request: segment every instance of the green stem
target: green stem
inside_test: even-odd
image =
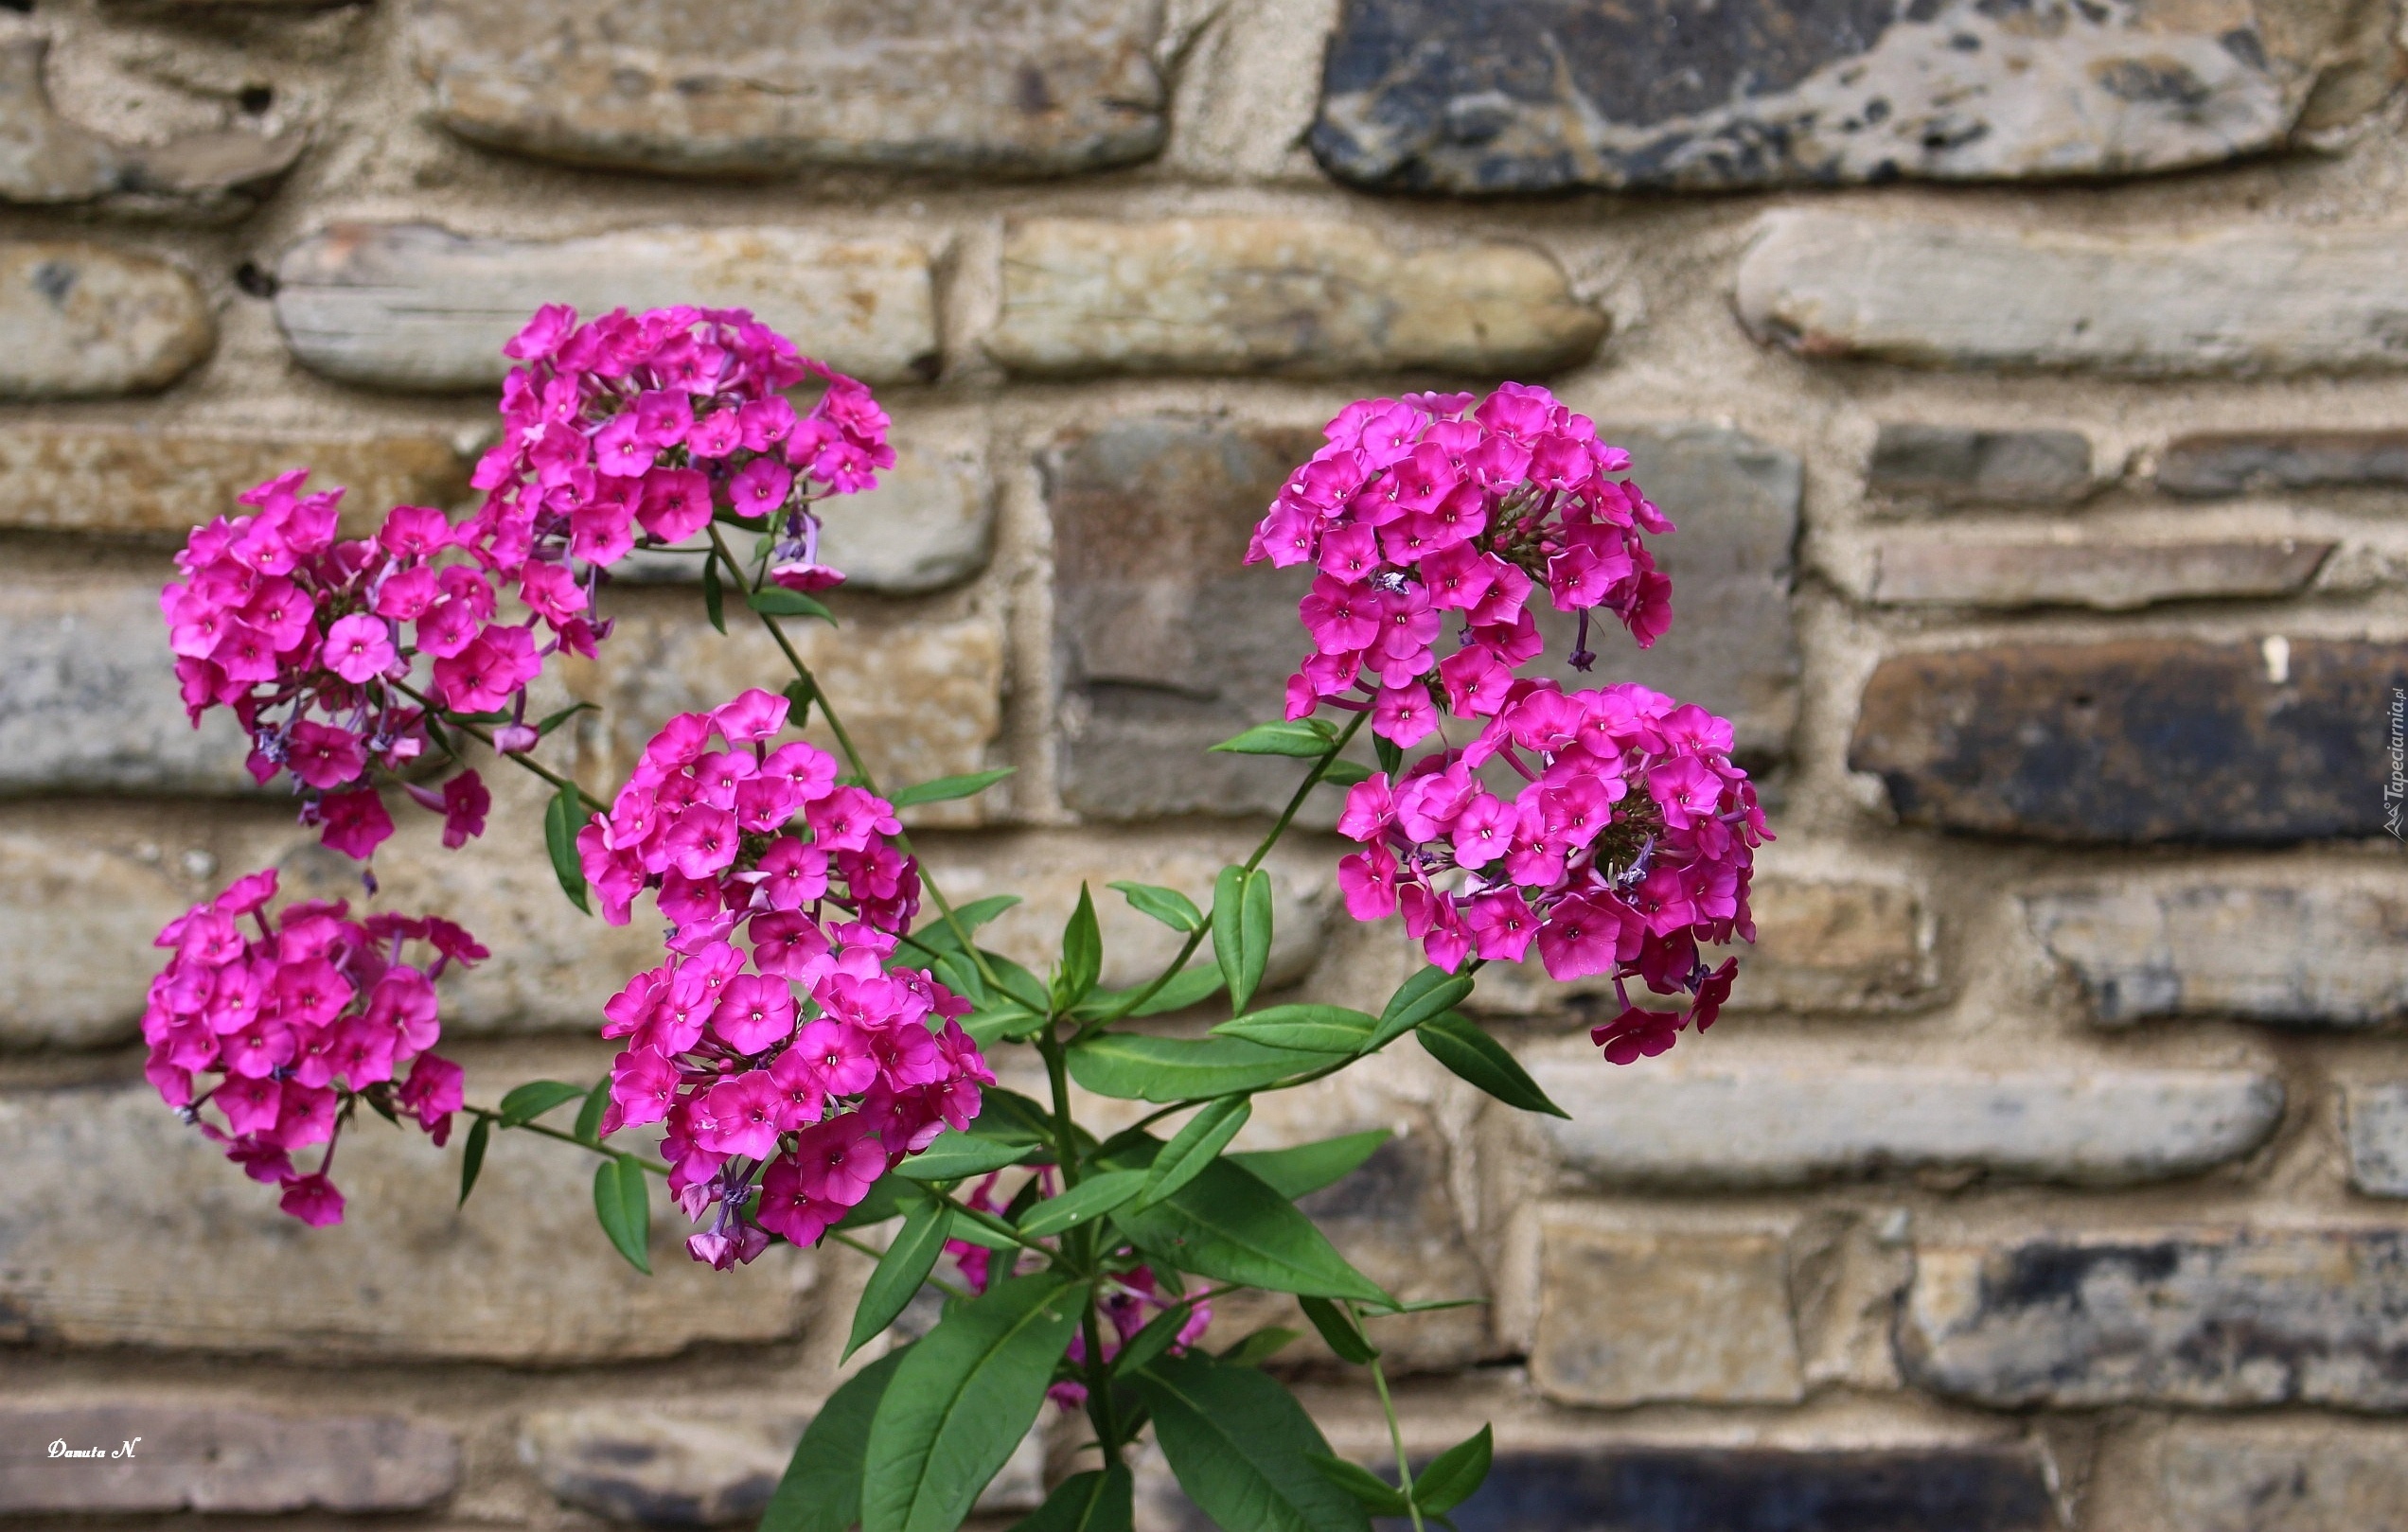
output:
[[[1401,1427],[1380,1361],[1375,1353],[1369,1365],[1388,1425],[1400,1478],[1400,1487],[1415,1532],[1425,1532],[1423,1517],[1414,1493],[1413,1478],[1402,1435]],[[1361,1321],[1354,1304],[1349,1300],[1345,1306],[1350,1318],[1360,1328]]]
[[[525,1132],[579,1147],[596,1154],[625,1159],[656,1175],[666,1177],[672,1169],[667,1165],[638,1154],[612,1150],[565,1132],[534,1122],[505,1123],[499,1111],[465,1103],[459,1110],[469,1116],[493,1121],[504,1131]]]
[[[515,764],[544,781],[555,788],[571,790],[592,812],[608,813],[609,805],[588,794],[570,780],[552,771],[524,753],[500,751],[497,747],[495,754]],[[394,682],[396,689],[416,701],[447,728],[458,730],[490,748],[495,748],[491,733],[480,726],[465,722],[407,683]]]

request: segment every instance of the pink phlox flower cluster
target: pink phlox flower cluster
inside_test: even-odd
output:
[[[957,1019],[971,1008],[923,971],[893,964],[893,953],[918,907],[917,865],[894,844],[900,828],[891,804],[859,787],[838,784],[836,761],[807,742],[772,743],[787,724],[788,699],[752,689],[713,712],[673,717],[653,739],[609,816],[597,816],[576,837],[583,869],[611,924],[627,924],[634,898],[649,888],[669,925],[667,963],[636,975],[606,1006],[605,1038],[624,1039],[601,1131],[664,1122],[671,1190],[691,1220],[713,1219],[687,1241],[692,1255],[719,1268],[755,1258],[774,1235],[807,1245],[859,1202],[879,1176],[945,1129],[971,1122],[994,1074]]]
[[[1755,937],[1748,901],[1754,849],[1771,836],[1747,774],[1731,762],[1732,725],[1703,709],[1627,682],[1567,694],[1552,680],[1515,680],[1469,747],[1433,749],[1391,778],[1382,772],[1350,788],[1337,830],[1366,848],[1340,860],[1339,884],[1351,914],[1369,922],[1399,911],[1432,963],[1454,972],[1468,959],[1520,962],[1534,942],[1549,975],[1558,980],[1610,974],[1623,1011],[1591,1035],[1615,1064],[1664,1052],[1683,1025],[1709,1028],[1728,992],[1737,960],[1709,968],[1698,947]],[[1659,994],[1688,993],[1691,1001],[1680,1016],[1633,1005],[1625,982],[1636,976]],[[1481,775],[1493,761],[1521,780],[1503,797]]]
[[[1109,1277],[1099,1303],[1100,1338],[1107,1363],[1158,1314],[1179,1303],[1177,1295],[1166,1295],[1149,1266],[1141,1265]],[[996,1279],[1012,1274],[1018,1257],[1006,1256],[1002,1271],[997,1268],[998,1252],[965,1241],[948,1239],[944,1247],[961,1274],[965,1286],[974,1294],[983,1294]],[[1208,1298],[1195,1303],[1167,1350],[1180,1355],[1202,1339],[1214,1317]],[[964,1200],[965,1206],[983,1212],[1000,1214],[1003,1206],[997,1194],[1000,1172],[986,1176]],[[1065,1411],[1083,1408],[1089,1393],[1084,1383],[1065,1380],[1051,1384],[1047,1396]],[[1036,1171],[1039,1201],[1058,1194],[1054,1168],[1044,1165]],[[1083,1367],[1089,1358],[1084,1334],[1073,1334],[1066,1351],[1071,1362]]]
[[[1327,426],[1328,443],[1292,475],[1254,531],[1247,561],[1316,565],[1319,572],[1299,608],[1316,649],[1287,684],[1287,717],[1306,717],[1322,702],[1371,714],[1373,731],[1401,746],[1415,745],[1435,731],[1440,705],[1464,718],[1494,715],[1515,672],[1545,649],[1529,604],[1539,589],[1556,608],[1580,616],[1571,664],[1585,672],[1589,613],[1612,612],[1645,648],[1670,625],[1670,580],[1656,570],[1643,536],[1670,532],[1671,524],[1628,479],[1629,454],[1598,439],[1593,422],[1559,404],[1546,389],[1508,382],[1474,407],[1471,394],[1423,394],[1352,403]],[[1457,646],[1442,660],[1439,651],[1451,621]]]
[[[886,415],[866,386],[809,358],[745,310],[676,307],[631,314],[620,308],[580,325],[568,306],[546,306],[504,349],[523,363],[509,374],[502,392],[503,438],[480,462],[470,482],[487,496],[471,525],[483,560],[505,575],[568,555],[590,565],[613,564],[639,544],[678,544],[703,531],[722,506],[748,527],[776,536],[768,572],[781,586],[808,591],[836,585],[842,574],[818,561],[819,519],[807,508],[813,499],[874,487],[877,471],[894,466]],[[799,413],[783,393],[809,380],[822,386],[819,397]]]
[[[195,907],[163,929],[154,942],[174,955],[151,983],[141,1027],[150,1049],[144,1072],[162,1097],[257,1180],[280,1185],[282,1209],[315,1226],[340,1222],[345,1201],[329,1180],[337,1140],[357,1098],[416,1121],[441,1146],[463,1099],[461,1069],[431,1051],[441,1031],[434,982],[452,961],[467,966],[489,955],[464,929],[443,919],[380,914],[354,921],[343,903],[303,902],[286,906],[272,924],[264,908],[276,893],[277,874],[271,870],[240,878],[214,901]],[[303,1173],[292,1161],[292,1151],[326,1145],[316,1169]],[[434,955],[423,967],[403,963],[404,946],[422,942]]]

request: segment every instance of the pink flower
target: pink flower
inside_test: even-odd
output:
[[[321,663],[346,680],[357,685],[391,672],[398,659],[387,623],[366,613],[355,613],[337,620],[328,629],[320,653]]]
[[[393,831],[393,823],[378,794],[371,787],[327,796],[318,806],[323,824],[322,842],[330,848],[360,860],[365,860]]]
[[[886,1171],[886,1156],[859,1115],[849,1115],[803,1129],[794,1151],[801,1191],[811,1199],[847,1208],[859,1204],[873,1183]]]
[[[345,1206],[345,1199],[324,1173],[293,1177],[283,1182],[279,1205],[282,1210],[312,1227],[327,1227],[341,1223]]]
[[[754,1056],[786,1040],[793,1032],[796,1009],[785,980],[765,977],[740,976],[728,981],[709,1024],[718,1038],[738,1054]]]
[[[784,729],[790,706],[788,698],[753,687],[711,713],[712,722],[731,744],[750,744],[772,738]]]
[[[288,767],[309,786],[320,788],[341,787],[357,780],[365,769],[366,756],[360,738],[346,730],[306,720],[293,725],[288,735]]]

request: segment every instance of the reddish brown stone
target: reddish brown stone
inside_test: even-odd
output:
[[[1883,662],[1868,684],[1849,756],[1853,769],[1880,773],[1903,819],[1942,829],[2063,841],[2254,844],[2381,834],[2384,827],[2388,705],[2396,688],[2408,688],[2408,644],[2270,638],[2258,644],[2151,639],[2080,645],[2016,644],[1894,657]]]
[[[2198,498],[2236,495],[2250,491],[2358,486],[2408,487],[2408,431],[2299,431],[2201,433],[2175,439],[2163,451],[2154,476],[2157,488],[2170,495]]]

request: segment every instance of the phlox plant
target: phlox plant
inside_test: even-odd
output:
[[[1751,854],[1768,833],[1726,720],[1638,685],[1585,685],[1592,620],[1618,622],[1643,647],[1667,631],[1671,592],[1647,542],[1673,530],[1588,421],[1532,386],[1358,401],[1339,414],[1257,526],[1248,560],[1315,567],[1285,711],[1214,748],[1296,761],[1294,795],[1249,857],[1220,872],[1208,909],[1167,887],[1109,885],[1185,942],[1151,980],[1107,990],[1095,905],[1085,888],[1042,975],[980,942],[1011,895],[954,906],[914,854],[901,810],[984,792],[1005,770],[882,788],[785,628],[834,617],[816,596],[843,579],[820,557],[821,510],[893,465],[888,419],[865,389],[739,311],[682,308],[590,319],[547,307],[509,344],[501,439],[474,470],[475,512],[394,507],[371,537],[341,537],[338,491],[287,473],[192,536],[162,601],[176,672],[194,719],[223,707],[246,729],[257,780],[290,779],[303,822],[364,867],[393,829],[388,792],[441,817],[447,847],[482,834],[493,801],[471,760],[530,771],[547,784],[546,844],[565,897],[609,924],[657,923],[662,951],[593,1019],[620,1051],[602,1081],[525,1083],[481,1107],[439,1053],[441,977],[488,953],[448,919],[279,899],[274,870],[250,874],[168,925],[144,1022],[149,1076],[169,1105],[310,1224],[341,1220],[334,1155],[362,1108],[447,1143],[463,1118],[459,1197],[469,1196],[495,1132],[525,1132],[595,1157],[594,1211],[610,1243],[647,1273],[657,1182],[686,1223],[691,1259],[729,1271],[783,1243],[845,1246],[871,1262],[845,1354],[881,1344],[815,1416],[765,1517],[768,1532],[951,1532],[1050,1401],[1090,1430],[1086,1468],[1059,1484],[1022,1532],[1130,1527],[1130,1449],[1149,1431],[1189,1496],[1230,1532],[1366,1529],[1372,1515],[1443,1523],[1487,1472],[1487,1430],[1411,1470],[1381,1366],[1381,1323],[1414,1311],[1352,1266],[1295,1204],[1359,1166],[1385,1135],[1237,1152],[1255,1097],[1325,1078],[1411,1036],[1437,1064],[1514,1109],[1562,1115],[1504,1048],[1460,1010],[1482,964],[1537,957],[1554,979],[1606,976],[1621,1004],[1593,1034],[1606,1063],[1627,1065],[1712,1024],[1736,970],[1700,948],[1748,939]],[[578,784],[538,759],[566,713],[531,720],[527,689],[556,655],[592,656],[610,640],[609,572],[640,547],[699,558],[706,618],[762,624],[791,673],[661,726],[624,784]],[[1266,857],[1316,791],[1329,791],[1353,851],[1336,874],[1356,920],[1398,917],[1427,962],[1374,1009],[1259,1002],[1274,921]],[[1392,1478],[1338,1457],[1266,1363],[1297,1334],[1277,1329],[1208,1349],[1214,1302],[1243,1288],[1288,1294],[1340,1360],[1369,1369],[1397,1448]],[[1577,617],[1567,677],[1542,675],[1541,604]],[[1071,1085],[1143,1111],[1110,1134],[1081,1125]],[[924,1288],[945,1296],[934,1329],[898,1344],[888,1331]],[[1041,1098],[1000,1087],[994,1059],[1026,1048]],[[1163,1036],[1142,1018],[1227,1012],[1204,1037]],[[815,710],[838,753],[798,736]]]

